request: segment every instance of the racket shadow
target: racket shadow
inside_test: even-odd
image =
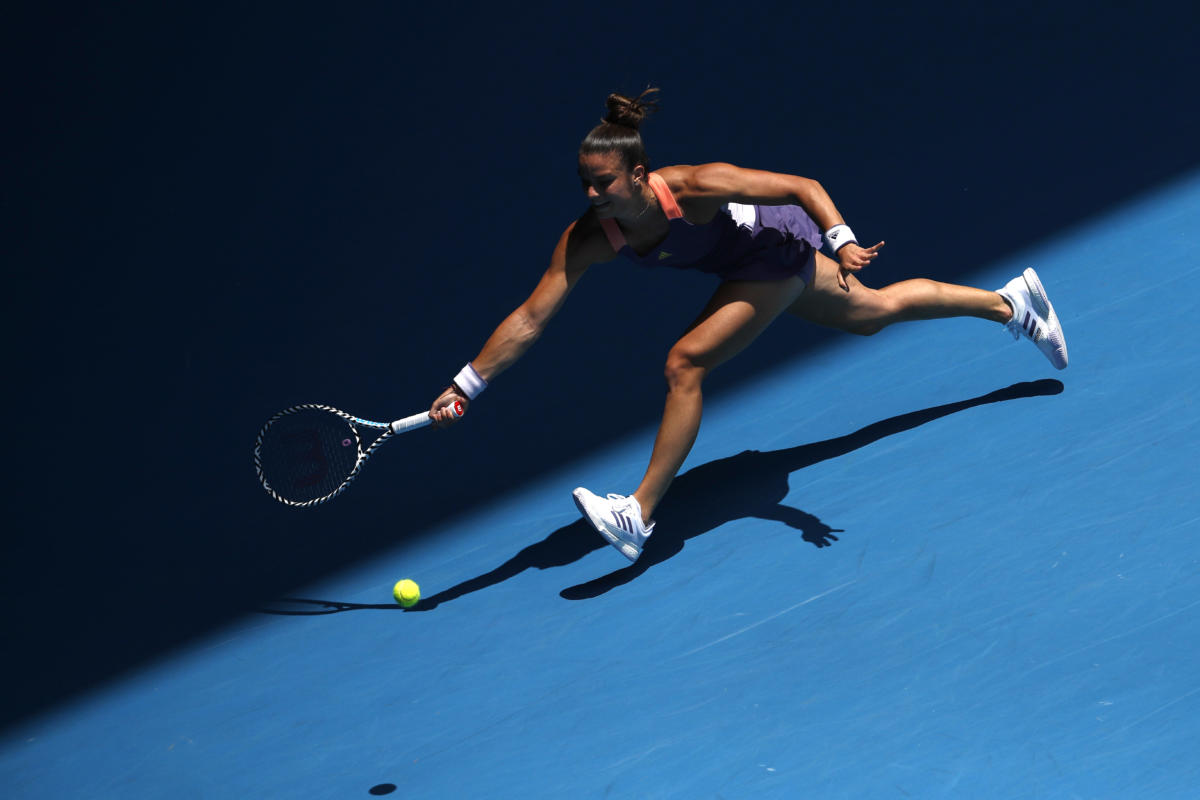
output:
[[[265,607],[258,609],[260,613],[289,616],[307,616],[324,615],[356,610],[374,610],[397,611],[404,610],[396,603],[382,604],[360,604],[304,598],[293,598],[289,597],[276,600],[271,603],[271,607]]]
[[[815,514],[782,504],[789,492],[788,478],[792,472],[843,455],[883,439],[956,413],[987,404],[1062,393],[1065,386],[1056,379],[1020,383],[976,397],[887,418],[841,437],[768,452],[749,451],[700,465],[679,476],[656,513],[656,531],[637,562],[582,584],[566,588],[559,593],[566,600],[592,599],[631,581],[682,551],[687,541],[737,519],[752,518],[778,522],[798,531],[802,540],[820,549],[832,545],[843,531],[824,522]],[[550,533],[547,537],[526,547],[494,569],[423,599],[406,613],[430,611],[447,602],[501,583],[529,569],[543,570],[567,565],[608,546],[586,521],[579,519]],[[397,605],[364,605],[292,598],[289,602],[314,605],[320,608],[266,612],[286,614],[327,614],[350,610],[379,609],[402,610]]]
[[[406,609],[396,604],[360,604],[305,598],[284,598],[257,610],[261,613],[292,616],[313,616],[360,610],[383,610],[411,612],[431,611],[440,604],[500,583],[530,568],[544,569],[571,564],[591,552],[607,546],[589,525],[581,519],[555,531],[542,540],[526,547],[495,569],[420,600],[417,605]]]

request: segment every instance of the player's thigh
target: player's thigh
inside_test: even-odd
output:
[[[849,292],[840,286],[838,280],[839,262],[817,252],[814,279],[787,311],[808,321],[826,326],[859,333],[873,332],[874,324],[887,316],[887,300],[878,291],[865,286],[851,273],[844,276]]]
[[[804,282],[798,276],[776,281],[727,281],[720,285],[702,312],[671,350],[668,360],[668,366],[683,364],[712,369],[735,355],[751,343],[771,322],[796,301],[804,289]]]

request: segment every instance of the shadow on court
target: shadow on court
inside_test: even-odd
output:
[[[286,616],[313,616],[360,610],[402,610],[400,606],[394,603],[384,604],[362,604],[320,600],[307,598],[290,598],[282,598],[272,603],[271,607],[259,609],[263,613]]]
[[[629,582],[682,551],[687,541],[736,519],[752,518],[779,522],[798,531],[802,540],[820,548],[834,544],[841,532],[811,513],[782,504],[789,492],[788,478],[792,472],[848,453],[888,437],[965,410],[992,403],[1063,393],[1065,387],[1059,380],[1045,379],[1031,382],[1022,382],[977,397],[916,411],[879,421],[841,437],[774,451],[747,451],[695,467],[677,478],[656,514],[657,530],[637,562],[596,579],[563,590],[559,595],[570,600],[590,599]],[[607,545],[582,518],[549,534],[546,538],[527,547],[496,568],[422,600],[420,604],[408,611],[430,611],[444,603],[503,582],[531,568],[544,569],[568,565]],[[290,597],[260,610],[264,613],[287,615],[318,615],[368,609],[402,610],[394,604],[358,604]]]
[[[892,435],[907,431],[945,416],[990,403],[1062,393],[1064,386],[1059,380],[1047,379],[1020,383],[977,397],[884,419],[841,437],[774,451],[748,451],[696,467],[679,477],[655,514],[659,532],[650,538],[637,563],[561,592],[563,598],[575,600],[595,597],[637,578],[646,571],[681,552],[686,541],[735,519],[754,518],[780,522],[800,532],[800,538],[819,548],[832,545],[841,531],[828,525],[813,514],[782,504],[789,491],[788,476],[793,472],[848,453]]]
[[[6,22],[14,145],[5,184],[8,340],[7,383],[24,389],[13,400],[45,420],[76,419],[85,395],[91,423],[78,448],[47,447],[41,425],[15,426],[6,443],[22,464],[8,483],[1,585],[8,606],[34,609],[6,616],[3,635],[25,681],[6,706],[2,726],[96,686],[259,606],[439,528],[447,518],[522,488],[612,440],[655,422],[661,399],[661,356],[711,291],[708,281],[619,265],[591,272],[546,336],[486,397],[459,432],[415,437],[334,508],[298,516],[268,506],[249,469],[249,442],[266,416],[293,402],[331,402],[363,415],[411,413],[446,381],[532,288],[564,226],[584,207],[574,173],[575,144],[597,117],[606,92],[659,84],[666,104],[647,132],[655,164],[725,161],[820,178],[861,236],[887,238],[887,249],[866,280],[876,286],[916,275],[960,283],[973,270],[994,265],[1196,167],[1200,126],[1190,53],[1200,11],[1176,0],[1124,8],[1019,1],[991,7],[942,0],[911,6],[865,0],[851,14],[871,22],[853,59],[835,37],[804,36],[804,64],[781,62],[801,31],[823,30],[848,11],[766,3],[730,16],[724,4],[641,5],[638,22],[726,58],[681,60],[630,37],[618,42],[580,6],[548,17],[537,8],[482,4],[468,19],[436,4],[350,7],[332,19],[324,3],[290,3],[288,15],[231,4],[163,4],[159,13],[94,3],[70,25],[48,4],[23,3]],[[712,395],[824,348],[834,333],[781,324],[712,376]],[[871,125],[820,124],[804,66],[829,63]],[[621,382],[621,393],[581,393],[530,413],[530,400],[549,379],[562,388]],[[68,575],[93,575],[84,615],[73,591],[47,591]],[[508,164],[502,197],[482,179]],[[412,498],[407,523],[397,526],[393,504]],[[665,521],[645,561],[669,543]],[[584,63],[593,49],[614,53],[602,63]],[[461,480],[428,482],[425,476],[453,471]],[[437,79],[414,82],[435,62]],[[426,33],[450,27],[452,42]],[[930,210],[939,221],[931,248]]]

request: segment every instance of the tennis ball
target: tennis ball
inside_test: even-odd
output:
[[[408,579],[402,579],[396,583],[393,589],[393,595],[397,603],[406,608],[409,608],[417,604],[420,599],[420,589],[418,585],[415,581]]]

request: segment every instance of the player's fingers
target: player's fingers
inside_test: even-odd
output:
[[[429,415],[435,420],[435,426],[447,426],[455,422],[464,415],[469,405],[467,400],[456,395],[448,395],[434,411]]]

